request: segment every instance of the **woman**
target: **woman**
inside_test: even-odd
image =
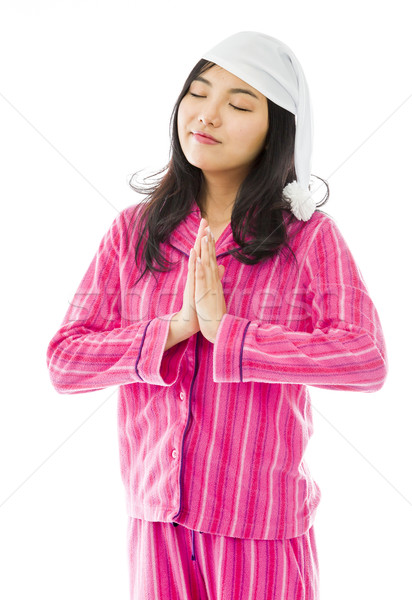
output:
[[[121,475],[126,489],[131,598],[319,599],[319,571],[313,523],[321,495],[303,457],[313,429],[308,385],[333,390],[374,392],[382,388],[387,374],[386,349],[378,314],[351,252],[333,219],[317,209],[309,189],[312,125],[308,88],[300,65],[290,49],[277,39],[257,32],[240,32],[224,40],[202,56],[185,83],[173,111],[172,156],[166,173],[142,203],[123,209],[106,233],[46,354],[53,387],[60,393],[81,393],[119,384],[118,419]]]

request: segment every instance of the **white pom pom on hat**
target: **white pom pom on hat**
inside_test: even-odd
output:
[[[306,190],[295,181],[293,181],[285,186],[283,190],[283,194],[289,202],[291,207],[291,210],[297,219],[305,221],[309,220],[317,206],[310,191]]]
[[[297,180],[290,183],[283,188],[283,196],[289,202],[291,210],[298,220],[308,221],[317,207],[309,188],[313,139],[313,116],[307,82],[301,66],[291,49],[281,41],[266,34],[252,31],[243,31],[232,35],[222,41],[203,54],[202,58],[210,60],[241,79],[259,91],[272,101],[296,116],[296,130],[294,155]]]

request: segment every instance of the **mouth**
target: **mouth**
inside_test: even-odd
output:
[[[192,131],[192,135],[193,134],[196,136],[200,136],[204,138],[208,139],[217,143],[221,143],[212,136],[211,135],[204,132],[198,131]]]

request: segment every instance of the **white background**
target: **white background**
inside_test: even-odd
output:
[[[103,237],[118,212],[141,199],[127,184],[130,174],[142,168],[147,174],[165,166],[169,153],[169,122],[171,110],[188,74],[204,52],[225,37],[240,30],[259,30],[282,40],[291,47],[303,66],[312,96],[315,130],[312,172],[328,180],[332,194],[323,209],[335,219],[362,272],[381,319],[389,356],[389,374],[383,389],[373,394],[311,389],[315,432],[306,451],[306,459],[323,495],[315,523],[320,566],[321,600],[352,600],[412,598],[410,578],[412,528],[410,344],[411,230],[410,142],[412,118],[412,100],[410,23],[405,2],[293,2],[233,1],[141,3],[122,0],[21,1],[2,0],[0,11],[0,189],[2,206],[1,253],[3,268],[1,303],[2,334],[0,522],[0,597],[6,600],[40,597],[44,600],[129,599],[126,545],[126,510],[118,460],[116,387],[86,394],[59,395],[50,384],[45,351]]]

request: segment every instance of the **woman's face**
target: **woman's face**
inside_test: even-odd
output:
[[[252,163],[264,147],[269,124],[268,119],[268,106],[266,97],[245,82],[216,64],[192,82],[188,91],[180,103],[177,120],[179,140],[184,154],[189,163],[201,169],[204,173],[229,171],[247,174]],[[212,135],[219,143],[214,145],[202,143],[196,139],[192,131],[200,131]],[[236,89],[248,90],[252,95],[237,91]]]

